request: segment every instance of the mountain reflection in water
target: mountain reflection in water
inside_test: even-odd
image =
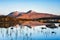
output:
[[[25,27],[21,28],[20,26],[17,28],[13,27],[15,28],[10,28],[4,29],[6,28],[0,28],[0,40],[60,40],[59,36],[60,38],[60,28],[53,29],[47,28],[43,28],[39,27],[31,28],[31,29],[27,27]]]

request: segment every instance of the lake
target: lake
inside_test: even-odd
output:
[[[48,28],[42,29],[41,27],[43,26],[36,26],[35,28],[31,28],[31,29],[25,26],[22,28],[20,26],[16,28],[15,27],[13,28],[6,28],[8,29],[4,28],[0,28],[0,40],[60,40],[60,28],[58,28],[52,29]]]

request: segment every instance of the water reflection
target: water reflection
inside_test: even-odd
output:
[[[6,28],[0,28],[0,40],[41,40],[45,39],[43,40],[51,39],[56,39],[60,40],[59,35],[60,37],[60,31],[59,33],[60,28],[56,29],[43,28],[39,27],[40,28],[36,27],[37,28],[31,28],[31,29],[27,27],[23,27],[23,28],[19,26],[18,28],[13,27],[12,29],[12,27],[10,28],[4,29]],[[53,37],[54,38],[52,38],[52,37]]]

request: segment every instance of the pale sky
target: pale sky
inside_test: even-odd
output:
[[[26,12],[30,10],[32,10],[38,12],[47,13],[54,14],[58,14],[59,16],[60,12],[60,0],[0,0],[0,14],[2,14],[6,15],[10,13],[10,12],[17,11],[22,12]]]

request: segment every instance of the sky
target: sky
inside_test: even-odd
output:
[[[60,0],[0,0],[0,15],[7,15],[11,12],[16,11],[22,12],[26,12],[30,10],[32,10],[38,12],[47,13],[60,15]]]

